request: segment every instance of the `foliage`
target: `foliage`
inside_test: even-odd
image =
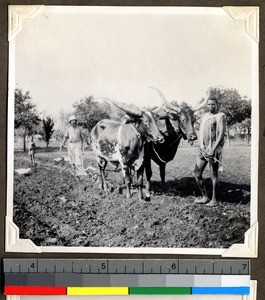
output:
[[[97,122],[103,119],[109,118],[109,115],[102,109],[101,109],[97,103],[93,101],[93,97],[91,96],[84,99],[82,99],[76,102],[73,106],[75,110],[74,113],[77,118],[78,122],[79,125],[91,131],[93,127],[97,124]]]
[[[57,130],[56,131],[56,135],[58,138],[63,137],[66,131],[67,127],[67,126],[69,123],[69,117],[74,113],[68,112],[64,112],[66,111],[62,110],[59,112],[59,116],[56,119],[55,126]]]
[[[228,128],[237,123],[241,123],[243,121],[247,118],[251,118],[251,101],[245,97],[242,97],[236,89],[230,88],[232,89],[224,88],[212,88],[211,93],[215,94],[218,102],[219,108],[220,111],[224,112],[226,116],[227,124]]]
[[[26,150],[26,136],[34,134],[38,125],[40,121],[36,107],[31,101],[31,98],[28,91],[24,94],[23,94],[22,90],[17,88],[16,90],[15,88],[15,125],[14,123],[15,129],[21,128],[21,134],[23,138],[23,145],[24,153]]]
[[[49,142],[49,141],[54,131],[53,129],[54,127],[54,122],[52,118],[50,117],[45,117],[47,118],[42,120],[43,126],[43,137],[45,142],[46,142],[48,148]]]
[[[242,121],[239,125],[240,130],[245,134],[245,136],[247,143],[249,143],[251,134],[251,120],[250,118],[246,118],[246,119]]]
[[[65,112],[65,111],[63,108],[59,113],[54,120],[54,129],[53,136],[57,141],[61,141],[63,138],[66,132],[67,128],[69,124],[69,117],[74,113],[69,112]]]
[[[227,123],[227,127],[229,128],[234,125],[243,121],[247,118],[251,119],[251,100],[246,97],[242,97],[236,89],[232,88],[214,87],[208,88],[207,96],[213,98],[217,98],[218,107],[219,111],[223,112],[226,116]],[[204,112],[208,110],[206,103],[205,103],[205,107],[197,111],[196,114],[197,119],[201,119],[200,118]],[[199,104],[204,103],[207,97],[200,99]]]
[[[226,116],[228,137],[228,144],[230,143],[229,136],[231,129],[238,136],[238,129],[242,128],[242,126],[246,126],[251,123],[251,100],[246,97],[247,96],[242,97],[236,89],[232,88],[225,88],[220,86],[218,87],[213,87],[209,88],[207,92],[207,96],[199,101],[199,107],[201,104],[203,108],[199,109],[195,114],[196,120],[195,126],[196,130],[199,130],[199,124],[202,116],[208,109],[206,105],[206,101],[209,97],[217,99],[218,107],[219,111],[223,112]],[[248,130],[250,135],[250,124]]]
[[[249,134],[251,133],[251,119],[249,118],[247,118],[240,123],[240,128],[245,132]]]
[[[55,131],[54,129],[53,136],[57,141],[61,141],[63,139],[64,135],[63,131],[62,131],[58,129],[56,129]]]

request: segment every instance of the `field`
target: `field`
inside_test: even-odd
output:
[[[107,178],[111,192],[106,194],[98,188],[98,173],[91,170],[85,175],[75,176],[66,161],[55,163],[53,158],[66,157],[67,152],[60,152],[54,146],[49,149],[41,148],[37,150],[36,155],[37,166],[29,176],[20,175],[14,172],[14,221],[20,229],[20,238],[30,238],[37,246],[75,246],[98,247],[174,247],[226,248],[235,243],[242,243],[244,239],[244,234],[249,227],[250,217],[250,146],[225,146],[223,160],[223,170],[220,174],[217,193],[220,203],[219,207],[208,207],[194,203],[195,198],[200,195],[193,176],[193,172],[197,151],[196,147],[182,145],[178,150],[174,160],[167,165],[166,174],[166,193],[162,194],[157,165],[153,165],[152,189],[153,193],[150,202],[138,200],[136,187],[133,185],[133,195],[132,199],[126,199],[121,172],[114,172],[110,165],[107,169]],[[16,150],[14,169],[27,168],[29,164],[29,159],[26,153]],[[85,151],[85,166],[96,167],[94,156],[91,151]],[[208,191],[212,191],[208,166],[204,173]]]

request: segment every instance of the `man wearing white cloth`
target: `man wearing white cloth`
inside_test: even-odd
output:
[[[69,119],[70,126],[67,130],[62,143],[61,147],[65,147],[65,143],[68,139],[68,152],[70,163],[73,167],[75,170],[75,167],[80,168],[84,167],[83,166],[83,142],[82,133],[81,129],[77,126],[77,120],[75,116],[71,116]]]
[[[222,156],[222,152],[224,144],[224,140],[226,128],[226,117],[224,113],[218,111],[217,102],[217,98],[213,97],[209,97],[206,103],[208,110],[203,116],[201,122],[199,132],[199,154],[197,158],[195,169],[195,176],[196,182],[200,190],[202,195],[202,199],[196,199],[195,203],[205,204],[208,206],[215,206],[219,204],[216,198],[216,187],[218,176],[218,172],[219,164],[221,160]],[[210,200],[207,194],[207,192],[203,181],[202,174],[208,162],[209,162],[212,175],[212,199]]]

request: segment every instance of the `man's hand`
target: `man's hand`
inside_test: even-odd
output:
[[[214,154],[215,150],[211,148],[211,150],[210,148],[207,154],[208,157],[211,158],[215,155]]]

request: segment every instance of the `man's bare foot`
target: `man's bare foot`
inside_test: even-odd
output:
[[[209,202],[211,200],[206,196],[202,197],[200,200],[199,198],[195,199],[194,203],[199,204],[205,204]]]
[[[212,199],[209,203],[206,204],[206,206],[211,207],[218,206],[219,204],[217,201]]]

